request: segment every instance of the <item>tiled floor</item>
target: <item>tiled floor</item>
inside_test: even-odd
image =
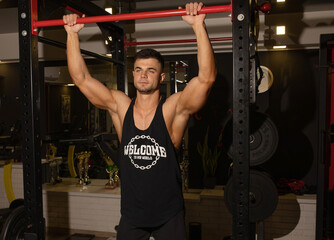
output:
[[[87,235],[92,235],[96,236],[91,240],[116,240],[116,234],[114,233],[101,232],[91,231],[76,230],[58,229],[48,229],[46,233],[46,240],[86,240],[85,238],[81,238],[79,237],[75,238],[74,236],[79,236],[73,234],[84,234],[80,236]],[[89,239],[91,238],[87,238],[87,240]]]

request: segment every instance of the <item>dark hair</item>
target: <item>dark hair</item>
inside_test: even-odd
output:
[[[143,49],[136,53],[134,57],[134,62],[138,59],[144,59],[153,58],[158,60],[161,65],[161,71],[163,71],[164,67],[164,60],[161,54],[157,51],[153,49],[147,48],[145,49]]]

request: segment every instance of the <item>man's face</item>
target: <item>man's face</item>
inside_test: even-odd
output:
[[[161,65],[157,59],[151,58],[147,58],[149,59],[137,59],[134,64],[134,69],[133,73],[134,81],[134,85],[138,92],[144,94],[149,94],[159,89],[160,84],[164,79],[166,74],[162,73]]]

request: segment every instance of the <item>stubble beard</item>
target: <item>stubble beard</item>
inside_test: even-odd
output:
[[[146,87],[148,88],[144,87],[138,87],[137,84],[134,85],[137,91],[141,94],[147,94],[145,95],[153,93],[156,89],[155,90],[152,86]]]

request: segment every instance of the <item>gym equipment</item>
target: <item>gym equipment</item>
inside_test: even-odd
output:
[[[276,126],[272,120],[270,119],[268,115],[258,112],[254,112],[250,122],[250,136],[249,140],[250,152],[250,166],[256,166],[264,163],[272,157],[276,150],[278,145],[279,139],[278,132]],[[232,158],[233,149],[232,140],[232,118],[226,124],[224,128],[223,135],[223,147],[226,149],[228,156]]]
[[[23,239],[23,234],[27,227],[27,226],[24,214],[24,199],[16,199],[13,191],[11,178],[12,166],[13,160],[10,160],[4,167],[4,181],[5,189],[8,200],[10,204],[9,208],[0,209],[0,240],[14,240]]]
[[[265,219],[269,217],[275,210],[277,206],[278,202],[278,196],[277,187],[267,173],[262,172],[257,170],[250,170],[250,179],[249,202],[249,216],[250,222],[256,223]],[[232,178],[230,178],[225,188],[224,195],[224,200],[229,211],[232,212],[233,208],[233,193]]]
[[[273,74],[271,70],[265,66],[260,66],[260,69],[261,67],[263,74],[263,78],[262,76],[261,82],[258,87],[258,93],[262,93],[268,91],[271,87],[273,83],[274,79]],[[260,74],[258,71],[258,75]]]
[[[27,230],[27,221],[25,213],[25,210],[23,205],[22,205],[12,210],[11,210],[6,219],[2,227],[1,233],[0,235],[0,239],[5,240],[15,240],[24,239],[24,234]]]
[[[24,235],[30,239],[44,239],[44,231],[45,227],[41,207],[41,189],[40,162],[35,160],[40,158],[40,151],[38,145],[41,142],[39,108],[38,102],[39,92],[39,79],[37,37],[38,31],[37,27],[42,27],[43,22],[36,21],[38,16],[37,9],[38,7],[37,0],[19,0],[18,4],[19,28],[20,65],[22,85],[22,103],[25,107],[22,112],[23,132],[23,137],[24,179],[25,183],[29,182],[29,187],[25,188],[25,192],[28,224],[31,226],[30,231]],[[254,8],[250,9],[249,3],[241,0],[234,0],[233,5],[231,4],[224,7],[224,11],[232,11],[233,53],[233,125],[235,126],[233,140],[234,148],[233,159],[235,163],[234,168],[237,175],[233,176],[235,185],[242,184],[234,193],[239,200],[233,212],[233,233],[237,239],[245,239],[249,236],[248,201],[248,197],[239,198],[240,194],[248,192],[249,162],[248,152],[249,154],[249,133],[248,129],[249,117],[249,42],[250,10],[254,12]],[[157,11],[155,15],[131,14],[125,15],[113,21],[126,20],[144,18],[161,17],[166,16],[166,13]],[[102,19],[89,19],[88,17],[79,19],[78,23],[83,23],[87,20],[95,22]],[[168,13],[167,16],[176,16],[184,14],[177,11],[177,14]],[[124,48],[119,47],[120,55],[123,61],[122,55]],[[45,26],[55,26],[51,19],[51,25],[48,21]],[[63,20],[56,20],[58,25],[63,25]],[[124,67],[120,66],[120,73],[124,72]],[[120,84],[124,87],[124,80]],[[122,42],[121,37],[118,41]]]
[[[11,172],[12,174],[12,168],[13,160],[9,160],[11,161],[9,163],[4,165],[4,181],[5,189],[8,201],[11,203],[15,200],[15,196],[13,191],[12,182],[12,177]]]
[[[152,11],[153,12],[130,13],[113,15],[95,16],[91,17],[79,18],[77,21],[78,24],[85,23],[93,23],[113,21],[135,20],[136,19],[157,18],[166,17],[179,16],[186,15],[186,9],[178,9],[176,10]],[[55,26],[64,25],[63,19],[58,19],[58,20],[32,21],[33,30],[36,32],[37,28],[51,26]],[[231,4],[227,5],[223,5],[207,7],[203,7],[199,13],[206,13],[204,14],[212,13],[227,12],[231,12],[232,8]]]
[[[135,42],[125,42],[124,45],[126,46],[143,45],[148,45],[165,44],[182,43],[186,43],[197,42],[197,40],[195,39],[186,39],[182,40],[171,40],[157,41],[153,41]],[[227,41],[232,40],[232,37],[223,37],[219,38],[210,38],[211,43],[212,42],[219,41]]]

